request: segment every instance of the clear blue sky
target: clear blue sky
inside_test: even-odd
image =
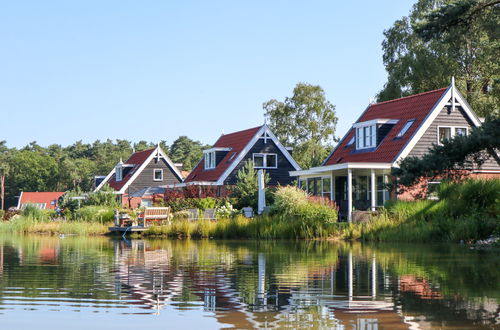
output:
[[[415,0],[333,1],[120,1],[26,1],[2,1],[0,8],[0,140],[7,140],[10,147],[21,147],[34,140],[44,146],[54,143],[67,145],[79,140],[91,142],[97,139],[121,139],[171,142],[181,134],[211,145],[222,131],[229,132],[263,124],[262,103],[272,98],[281,100],[290,95],[297,81],[322,85],[328,99],[336,106],[339,123],[336,136],[341,136],[364,109],[369,101],[383,86],[386,76],[382,61],[383,30],[389,28],[395,20],[407,14]]]

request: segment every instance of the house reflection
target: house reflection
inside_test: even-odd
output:
[[[330,327],[353,326],[359,329],[374,329],[380,327],[395,329],[409,329],[408,325],[396,308],[391,293],[393,283],[385,272],[377,267],[376,256],[364,257],[354,257],[351,251],[326,265],[304,265],[291,263],[288,267],[277,269],[276,264],[268,264],[266,254],[245,251],[237,255],[231,250],[221,255],[204,255],[205,260],[199,256],[201,252],[195,249],[181,253],[173,248],[152,249],[146,241],[134,240],[129,242],[115,241],[115,259],[117,291],[124,300],[157,314],[166,308],[183,309],[203,308],[205,312],[212,313],[219,323],[238,328],[311,327],[325,326]],[[219,264],[216,258],[225,258],[226,262]]]

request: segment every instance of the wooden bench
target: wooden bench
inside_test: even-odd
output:
[[[149,226],[148,221],[160,222],[164,220],[165,220],[169,221],[171,216],[171,208],[169,207],[146,207],[144,211],[141,216],[138,217],[139,226],[145,227]]]

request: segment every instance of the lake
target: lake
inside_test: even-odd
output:
[[[359,329],[500,329],[500,257],[498,251],[477,251],[458,245],[371,244],[313,241],[126,240],[101,237],[81,237],[0,236],[0,323],[3,329],[127,329],[308,328]]]

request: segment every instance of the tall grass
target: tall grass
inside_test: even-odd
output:
[[[461,183],[443,183],[438,194],[440,199],[436,201],[427,200],[417,201],[394,201],[387,204],[386,210],[361,227],[362,238],[366,240],[387,241],[399,241],[422,242],[437,241],[446,242],[473,241],[485,238],[492,234],[500,234],[500,180],[479,180],[467,180]]]
[[[0,222],[0,232],[9,233],[16,233],[29,234],[33,233],[53,235],[64,234],[91,235],[102,235],[108,233],[108,227],[113,223],[92,223],[84,221],[54,221],[46,219],[37,219],[27,216],[21,216],[15,218],[9,222]]]

